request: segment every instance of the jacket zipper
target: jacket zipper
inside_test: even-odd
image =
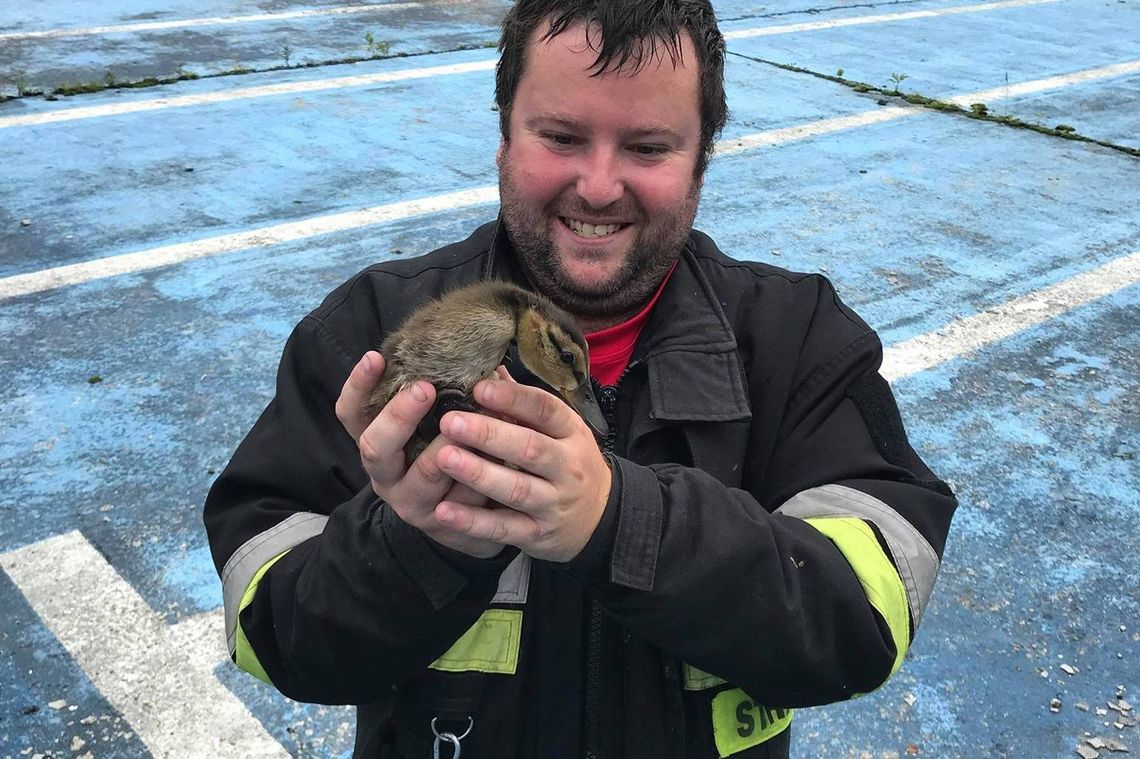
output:
[[[601,750],[599,730],[600,678],[602,637],[604,617],[600,604],[591,597],[589,605],[589,619],[586,646],[586,666],[584,732],[584,756],[588,759],[598,759]],[[617,430],[616,409],[617,387],[629,371],[632,364],[625,369],[614,386],[599,386],[593,379],[608,430],[602,449],[605,453],[611,453],[615,450]]]

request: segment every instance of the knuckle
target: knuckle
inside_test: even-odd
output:
[[[548,393],[543,393],[539,402],[538,415],[540,423],[545,424],[552,421],[559,409],[559,401],[553,396]]]
[[[495,424],[487,423],[485,418],[480,417],[472,421],[477,438],[482,446],[493,446],[499,436],[497,429]]]
[[[421,478],[430,483],[438,483],[445,476],[441,469],[437,466],[434,456],[424,453],[417,458],[414,465],[415,469]]]
[[[381,458],[381,454],[371,436],[366,433],[361,435],[358,441],[358,446],[362,461],[365,465],[370,465],[379,462]]]
[[[514,508],[517,508],[526,504],[530,495],[531,489],[529,479],[517,475],[513,480],[508,497],[507,505]]]
[[[535,464],[542,457],[543,447],[537,432],[532,430],[527,434],[524,449],[522,453],[522,462],[525,464]]]
[[[505,520],[499,518],[495,520],[491,532],[490,539],[494,541],[501,541],[506,539],[508,535],[508,529]]]
[[[469,481],[473,484],[478,484],[483,482],[487,475],[487,470],[485,465],[481,458],[474,456],[469,468]]]

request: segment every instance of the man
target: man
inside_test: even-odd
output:
[[[882,348],[874,332],[840,302],[825,279],[724,257],[709,238],[691,229],[712,144],[724,121],[723,44],[708,0],[520,0],[505,19],[496,93],[501,119],[499,220],[428,256],[373,266],[342,285],[296,328],[283,354],[275,397],[211,490],[204,516],[224,588],[229,646],[236,663],[296,700],[359,705],[356,756],[427,757],[434,744],[471,758],[788,756],[792,708],[851,698],[880,686],[900,665],[932,588],[955,500],[910,448],[880,365]],[[403,445],[433,402],[435,389],[423,382],[399,394],[372,420],[361,409],[384,369],[374,349],[422,301],[476,279],[510,279],[544,292],[576,317],[591,341],[591,365],[612,431],[601,450],[583,421],[552,394],[502,378],[477,385],[475,398],[490,414],[448,413],[440,435],[415,462],[403,461]]]

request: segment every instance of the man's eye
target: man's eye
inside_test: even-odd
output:
[[[667,149],[663,146],[655,145],[645,145],[644,144],[634,146],[633,150],[640,156],[650,157],[660,155],[665,153]]]
[[[544,135],[547,140],[558,146],[570,146],[574,144],[574,139],[571,135],[552,133]]]

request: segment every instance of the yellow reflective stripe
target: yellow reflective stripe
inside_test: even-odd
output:
[[[693,691],[702,690],[718,686],[724,684],[726,681],[714,675],[710,674],[688,664],[683,664],[682,673],[683,689]]]
[[[863,520],[852,517],[824,517],[804,520],[829,538],[841,551],[854,571],[869,601],[887,623],[896,649],[896,656],[890,674],[894,674],[900,667],[909,644],[909,610],[906,590],[898,572],[882,548],[870,527]]]
[[[738,688],[718,694],[712,700],[712,713],[714,741],[720,757],[726,757],[765,742],[787,729],[792,721],[792,710],[758,705],[742,690]]]
[[[289,551],[284,551],[271,559],[256,571],[239,604],[236,634],[235,663],[242,669],[248,672],[269,685],[273,685],[248,640],[240,623],[240,613],[251,603],[255,596],[259,582],[269,568],[284,556]]]
[[[452,672],[470,671],[500,674],[514,674],[517,668],[521,635],[523,612],[517,609],[489,609],[484,612],[471,628],[466,631],[447,652],[429,666],[434,669]]]

